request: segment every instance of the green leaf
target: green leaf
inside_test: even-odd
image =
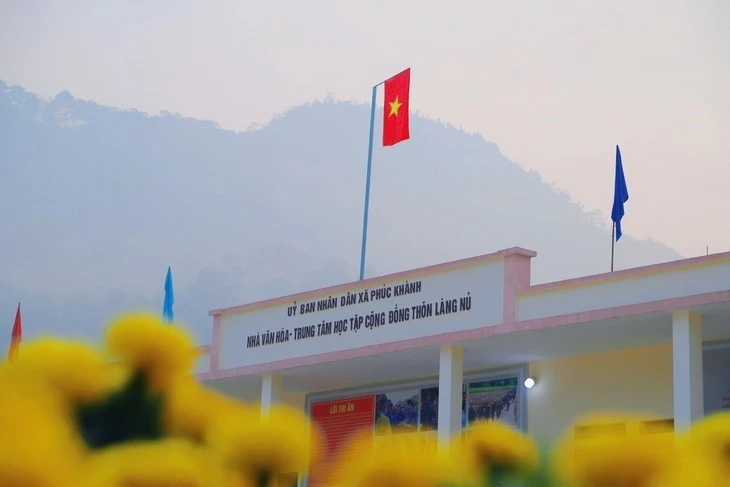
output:
[[[143,372],[138,370],[124,388],[112,394],[98,403],[85,406],[77,410],[77,421],[83,438],[90,448],[101,448],[120,443],[137,440],[155,440],[163,437],[162,413],[163,405],[163,398],[159,395],[150,393],[148,382]]]

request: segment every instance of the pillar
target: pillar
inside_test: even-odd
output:
[[[463,371],[463,348],[447,345],[440,348],[439,377],[438,447],[441,452],[446,448],[454,435],[460,434],[462,426],[462,411]]]
[[[263,417],[269,413],[272,406],[276,403],[282,402],[283,398],[283,376],[276,374],[267,373],[262,375],[261,404],[261,416]],[[301,477],[298,472],[280,472],[276,477],[270,480],[269,485],[275,487],[293,485],[302,485],[300,482]]]
[[[261,410],[262,414],[267,413],[274,403],[281,402],[283,394],[283,378],[281,375],[273,374],[264,374],[262,378],[261,403]]]
[[[704,416],[703,359],[702,334],[702,321],[700,312],[679,311],[673,313],[672,332],[673,358],[673,380],[674,420],[675,430],[679,431],[688,428],[696,420]]]

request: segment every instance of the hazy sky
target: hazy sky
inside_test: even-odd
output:
[[[621,145],[631,198],[623,230],[638,237],[660,239],[686,256],[730,250],[730,0],[616,0],[607,2],[571,0],[500,2],[485,0],[443,2],[421,1],[208,1],[170,0],[144,1],[4,0],[0,2],[0,78],[47,96],[63,90],[98,103],[156,113],[165,110],[219,122],[225,129],[244,130],[252,124],[263,124],[280,111],[331,93],[339,98],[369,102],[370,86],[408,66],[412,68],[412,109],[478,133],[497,144],[507,157],[542,174],[547,180],[564,189],[589,210],[601,209],[608,219],[612,199],[615,143]],[[368,134],[363,133],[363,165]]]

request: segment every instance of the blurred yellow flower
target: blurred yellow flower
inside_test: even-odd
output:
[[[372,434],[364,433],[354,437],[342,453],[339,460],[332,470],[332,484],[341,487],[427,487],[452,486],[467,486],[476,485],[476,478],[459,464],[455,460],[453,456],[439,455],[435,449],[423,448],[422,438],[416,433],[392,435],[387,438],[378,438],[376,442],[371,442]]]
[[[21,369],[1,365],[0,370],[0,453],[0,484],[4,487],[65,487],[76,484],[85,452],[84,447],[74,428],[67,405],[61,396],[55,391],[51,390],[45,382]]]
[[[644,434],[630,426],[638,425],[643,418],[625,415],[597,414],[586,418],[579,423],[587,425],[593,433],[587,438],[576,438],[573,430],[559,443],[554,452],[554,466],[558,477],[576,487],[641,487],[650,486],[667,468],[673,462],[674,456],[673,436],[668,426],[664,432],[661,426],[650,434]],[[613,430],[609,425],[628,425],[627,429]]]
[[[174,382],[167,395],[163,410],[163,419],[166,431],[173,435],[178,435],[201,441],[205,436],[206,432],[221,415],[230,410],[239,411],[251,407],[230,397],[223,395],[204,387],[191,376],[186,376]]]
[[[184,330],[164,324],[158,316],[147,314],[130,314],[121,317],[112,323],[107,332],[106,344],[110,352],[116,355],[134,369],[143,371],[154,391],[161,392],[165,390],[178,378],[191,372],[196,356],[192,341]]]
[[[655,477],[647,484],[651,487],[726,487],[730,484],[727,475],[721,475],[716,466],[700,455],[691,452],[687,454],[679,454],[673,463]]]
[[[680,437],[679,443],[679,447],[682,452],[687,451],[701,451],[703,455],[727,469],[730,478],[730,412],[720,412],[708,416],[697,422],[691,427],[689,431]]]
[[[76,342],[50,338],[46,338],[25,344],[12,365],[28,372],[47,382],[49,386],[57,390],[66,398],[73,403],[83,403],[99,399],[105,393],[109,391],[112,385],[109,370],[100,354],[90,346],[81,342]]]
[[[108,330],[106,346],[120,361],[110,363],[92,347],[83,343],[49,338],[25,344],[14,361],[0,364],[0,487],[266,487],[293,480],[292,473],[309,475],[312,480],[342,487],[476,487],[499,479],[498,473],[545,473],[537,468],[540,461],[537,446],[529,436],[500,422],[477,423],[453,440],[448,451],[436,449],[437,434],[395,428],[384,436],[369,428],[356,433],[334,459],[326,452],[318,430],[300,411],[279,404],[264,412],[258,404],[246,404],[207,388],[190,374],[197,354],[184,330],[166,325],[156,315],[134,314],[117,319]],[[676,437],[670,423],[636,415],[594,414],[580,420],[554,449],[552,472],[569,487],[730,487],[730,411],[706,417]]]
[[[183,439],[167,439],[153,442],[129,442],[101,449],[90,455],[83,484],[86,487],[220,487],[234,486],[217,460],[208,450]]]
[[[726,412],[713,414],[697,422],[686,432],[680,435],[677,440],[677,453],[675,461],[665,475],[656,482],[653,487],[678,487],[682,486],[703,487],[719,487],[725,485],[730,485],[730,413]]]
[[[318,485],[338,485],[342,478],[341,473],[351,468],[350,466],[370,454],[377,443],[373,436],[373,431],[365,429],[351,433],[347,442],[340,446],[337,451],[325,451],[328,447],[324,442],[315,447],[322,449],[315,453],[315,461],[310,463],[309,480]],[[383,437],[381,441],[387,441]]]
[[[105,366],[108,382],[112,391],[121,389],[130,381],[135,371],[130,368],[129,364],[119,361],[107,362]]]
[[[260,484],[263,478],[272,481],[280,474],[306,471],[312,461],[318,440],[313,428],[302,413],[281,405],[274,405],[268,413],[262,414],[255,408],[245,408],[223,412],[206,434],[206,442],[211,445],[227,467],[239,472],[245,481]]]
[[[462,457],[470,467],[480,471],[495,469],[506,472],[513,472],[536,469],[539,464],[539,455],[537,447],[533,439],[521,432],[501,422],[495,421],[483,421],[469,427],[464,438],[459,437],[455,439],[454,448],[458,456]]]

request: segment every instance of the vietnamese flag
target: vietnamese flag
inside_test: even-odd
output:
[[[383,131],[383,146],[391,146],[405,140],[409,139],[409,99],[410,77],[410,67],[402,72],[385,81],[385,97]]]
[[[22,325],[20,303],[19,303],[14,322],[9,350],[8,355],[8,360],[10,361],[14,359],[18,352],[19,347],[22,340]]]

